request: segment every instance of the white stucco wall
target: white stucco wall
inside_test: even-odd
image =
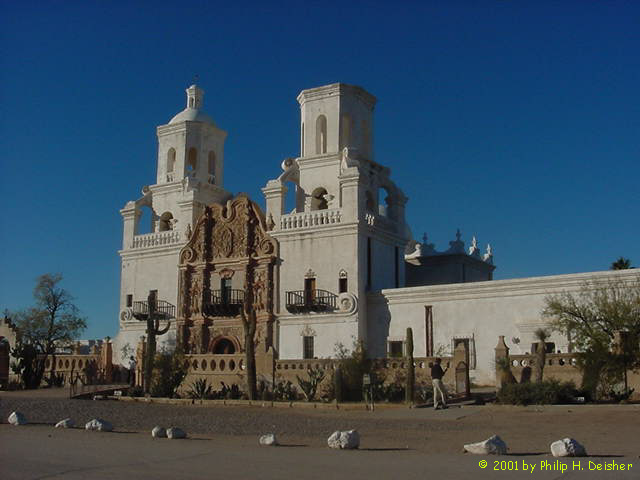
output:
[[[407,327],[413,328],[415,356],[424,356],[426,352],[425,317],[425,306],[432,306],[433,320],[434,352],[439,348],[451,351],[452,338],[473,338],[476,361],[476,368],[470,371],[470,375],[476,384],[495,384],[494,351],[499,335],[504,335],[512,353],[527,353],[534,342],[534,330],[548,325],[542,315],[546,296],[567,291],[578,291],[586,281],[602,281],[612,278],[634,279],[638,274],[632,270],[618,271],[597,272],[517,279],[384,290],[368,296],[369,353],[373,356],[385,356],[387,339],[404,339]],[[568,343],[565,336],[553,332],[549,341],[556,343],[556,350],[567,351]],[[513,342],[513,338],[519,339],[519,345]]]

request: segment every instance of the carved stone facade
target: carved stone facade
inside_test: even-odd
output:
[[[273,345],[274,289],[278,244],[267,232],[265,217],[259,206],[252,201],[246,195],[242,194],[230,200],[225,205],[215,204],[206,207],[194,227],[191,237],[180,252],[178,308],[178,339],[188,353],[199,354],[219,352],[229,354],[242,352],[244,348],[244,332],[240,314],[242,308],[252,308],[256,313],[257,326],[255,338],[257,355],[264,353]]]

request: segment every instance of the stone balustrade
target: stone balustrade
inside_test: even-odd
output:
[[[220,375],[239,374],[245,370],[245,358],[244,354],[188,354],[186,358],[185,364],[188,365],[188,374],[209,375],[222,374]]]
[[[133,249],[178,244],[181,240],[181,235],[179,231],[175,230],[168,230],[168,231],[138,235],[134,236],[131,247]]]
[[[280,230],[290,230],[310,228],[341,223],[342,219],[342,212],[338,209],[329,209],[325,210],[318,210],[310,212],[295,213],[282,216],[280,220]]]

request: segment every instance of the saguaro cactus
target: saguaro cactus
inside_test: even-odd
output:
[[[160,318],[156,314],[156,298],[153,292],[150,292],[148,296],[148,308],[147,327],[146,331],[147,335],[147,345],[145,363],[144,368],[145,372],[144,381],[144,388],[145,394],[150,393],[152,382],[153,369],[156,350],[156,336],[165,334],[170,329],[170,322],[168,322],[165,328],[160,329]]]
[[[405,399],[407,403],[412,403],[414,399],[415,382],[415,378],[414,359],[413,354],[414,350],[412,329],[407,327],[406,336],[406,350],[407,372]]]
[[[333,379],[334,383],[334,389],[335,399],[337,403],[341,403],[343,401],[342,388],[342,374],[341,367],[337,366],[335,370]]]

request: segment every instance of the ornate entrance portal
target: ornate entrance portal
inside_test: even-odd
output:
[[[264,215],[259,206],[242,194],[222,205],[216,204],[205,207],[193,230],[191,237],[180,253],[178,307],[178,339],[188,354],[234,354],[245,353],[244,332],[241,316],[243,309],[255,311],[256,329],[254,340],[256,356],[264,354],[273,342],[273,290],[278,243],[268,235]]]

